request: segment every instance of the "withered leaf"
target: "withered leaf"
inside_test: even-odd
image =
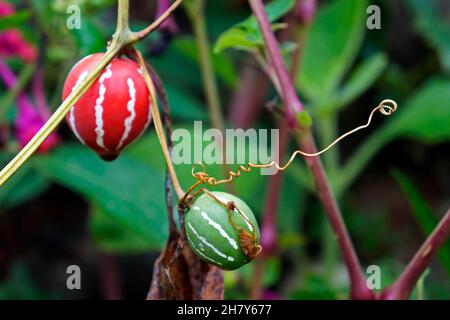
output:
[[[168,267],[169,263],[177,248],[179,236],[170,238],[165,249],[157,260],[154,265],[153,278],[147,299],[152,300],[165,300],[169,299],[186,300],[219,300],[223,299],[224,286],[223,283],[223,271],[216,267],[208,264],[198,258],[188,245],[183,246],[182,252],[172,264]]]

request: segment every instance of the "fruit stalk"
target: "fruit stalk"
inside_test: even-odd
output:
[[[143,70],[143,76],[147,84],[149,90],[150,96],[150,105],[156,132],[165,158],[167,167],[173,182],[174,188],[178,198],[182,199],[185,194],[181,187],[179,182],[172,162],[170,157],[170,153],[168,149],[167,139],[165,135],[164,128],[161,119],[160,113],[157,104],[156,93],[155,88],[151,79],[146,65],[141,53],[137,49],[134,53],[137,59],[138,64],[140,65]]]

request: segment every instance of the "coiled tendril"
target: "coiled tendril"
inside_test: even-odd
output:
[[[242,172],[249,173],[254,168],[267,168],[274,167],[279,171],[284,171],[289,167],[298,155],[301,155],[307,157],[312,157],[320,155],[332,148],[335,145],[342,140],[351,135],[370,126],[374,114],[378,111],[383,115],[388,116],[392,115],[397,109],[397,103],[390,99],[385,99],[376,107],[370,113],[367,123],[347,132],[339,137],[321,151],[314,153],[309,153],[298,150],[295,151],[285,165],[282,166],[278,163],[274,161],[264,164],[256,164],[249,162],[245,165],[240,165],[236,171],[228,171],[228,178],[220,180],[210,176],[206,171],[205,166],[201,163],[194,164],[192,171],[192,175],[198,182],[194,185],[205,184],[211,186],[215,186],[226,183],[230,183],[236,178],[240,176]],[[202,166],[202,170],[196,172],[195,170],[198,165]]]

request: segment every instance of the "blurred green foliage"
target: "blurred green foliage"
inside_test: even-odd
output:
[[[394,170],[392,173],[397,182],[401,187],[406,197],[418,224],[421,228],[425,236],[431,234],[437,224],[438,224],[439,220],[419,191],[410,178],[409,178],[399,170]],[[450,243],[446,243],[439,252],[439,257],[442,264],[450,276]]]

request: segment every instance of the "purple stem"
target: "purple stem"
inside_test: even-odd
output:
[[[342,216],[322,165],[320,157],[304,157],[312,173],[319,196],[324,206],[325,210],[338,242],[348,271],[351,283],[351,297],[355,299],[373,299],[374,295],[372,291],[366,287],[366,280],[362,270],[361,265],[343,220]],[[283,60],[280,49],[272,29],[263,4],[261,0],[249,0],[249,3],[261,29],[264,38],[270,61],[272,63],[282,89],[283,99],[288,111],[287,116],[291,126],[291,130],[296,128],[292,125],[292,121],[296,119],[292,111],[302,111],[302,104],[298,97]],[[293,132],[295,133],[300,146],[306,152],[316,152],[316,146],[312,135],[309,130],[298,130]]]
[[[352,299],[374,299],[375,297],[372,291],[367,287],[365,275],[363,273],[359,259],[356,253],[352,242],[344,222],[335,197],[332,191],[327,177],[321,161],[319,157],[304,157],[305,160],[313,176],[319,198],[322,202],[329,221],[332,227],[346,266],[347,268],[351,284],[351,290],[350,295]],[[316,153],[317,149],[313,138],[310,131],[306,134],[299,134],[297,137],[298,144],[305,152],[312,153]]]
[[[8,89],[13,89],[17,84],[17,78],[13,72],[6,63],[2,60],[0,60],[0,76],[3,80],[5,84]],[[33,108],[31,101],[29,100],[23,91],[19,91],[18,95],[17,96],[17,102],[18,106],[21,111],[25,110],[29,108]]]
[[[400,299],[408,299],[410,296],[416,284],[420,277],[431,262],[432,259],[439,249],[450,237],[450,209],[449,209],[434,230],[421,247],[412,259],[406,268],[395,283],[387,288],[381,293],[380,298],[385,300]]]
[[[261,106],[265,104],[266,93],[269,89],[270,83],[267,76],[254,66],[253,57],[247,57],[240,72],[238,85],[232,98],[228,114],[228,120],[237,128],[249,128],[256,121],[262,110]]]
[[[36,108],[38,112],[42,118],[47,119],[51,116],[49,108],[46,97],[45,96],[43,85],[44,80],[43,71],[41,67],[36,71],[36,73],[33,79],[32,86],[31,90],[32,90],[36,105]]]
[[[263,217],[261,240],[261,244],[264,249],[262,253],[264,257],[270,257],[276,254],[278,247],[277,218],[278,206],[282,184],[282,175],[278,173],[270,178],[268,192],[267,200]],[[279,144],[280,148],[280,161],[283,162],[283,156],[287,150],[288,138],[289,133],[284,119],[280,119],[279,124],[280,136],[280,140]]]
[[[296,4],[294,10],[294,14],[297,19],[302,23],[307,24],[311,23],[315,15],[317,8],[317,1],[315,0],[299,0]]]
[[[287,119],[290,127],[294,128],[298,125],[294,114],[303,110],[303,106],[297,96],[296,91],[290,78],[286,67],[284,63],[280,48],[274,34],[269,20],[263,4],[261,0],[249,0],[250,6],[257,20],[265,41],[270,61],[274,69],[282,91],[282,97],[286,105]]]
[[[173,15],[172,15],[167,19],[160,25],[160,29],[164,29],[169,31],[173,34],[177,33],[178,31],[178,27],[176,23]],[[157,3],[157,7],[156,18],[158,18],[163,14],[170,8],[171,2],[170,0],[158,0]]]

